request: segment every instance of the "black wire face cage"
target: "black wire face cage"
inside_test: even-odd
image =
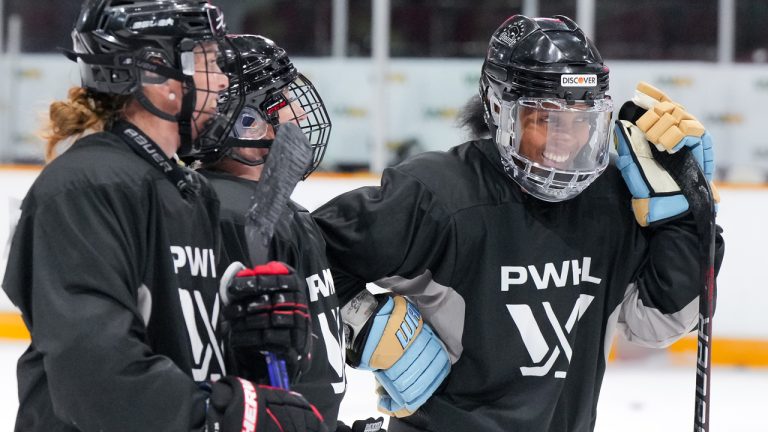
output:
[[[246,103],[235,110],[229,111],[227,115],[236,120],[229,137],[225,144],[226,150],[200,158],[204,164],[218,160],[222,156],[226,156],[239,162],[251,166],[257,166],[264,163],[266,157],[253,160],[246,157],[236,151],[237,148],[270,148],[281,124],[294,123],[300,128],[307,138],[313,151],[313,157],[303,176],[304,180],[317,169],[323,159],[330,135],[331,123],[327,110],[314,85],[300,73],[296,78],[280,88],[271,89],[264,95],[263,88],[245,97]],[[235,96],[238,92],[236,88],[232,92]]]
[[[279,128],[280,123],[292,122],[298,125],[307,138],[313,151],[312,161],[302,178],[306,178],[317,169],[323,159],[330,136],[331,122],[327,110],[314,85],[303,75],[299,73],[297,78],[281,91],[275,93],[263,103],[262,108],[275,129]],[[291,113],[290,118],[279,118],[279,111],[287,106]]]

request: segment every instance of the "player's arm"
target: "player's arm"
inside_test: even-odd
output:
[[[660,347],[668,345],[694,328],[698,317],[698,296],[704,282],[701,278],[700,238],[686,199],[675,182],[656,160],[658,152],[664,152],[674,158],[683,147],[688,147],[710,182],[714,171],[714,155],[711,138],[702,125],[680,105],[673,102],[662,92],[641,82],[633,100],[622,107],[614,132],[619,158],[617,164],[632,196],[632,207],[637,223],[641,228],[638,234],[646,245],[646,260],[635,280],[626,293],[619,318],[628,339],[646,345]],[[722,237],[717,233],[716,271],[722,261],[723,251]],[[712,187],[717,201],[717,191]]]
[[[398,417],[409,416],[426,402],[442,383],[450,371],[450,362],[447,351],[437,335],[423,319],[416,306],[402,296],[381,294],[374,296],[365,290],[343,307],[341,313],[348,336],[347,361],[353,367],[373,371],[379,386],[379,411]]]
[[[453,223],[450,213],[419,180],[398,167],[385,169],[380,186],[363,187],[340,195],[311,213],[326,242],[326,252],[333,274],[336,291],[340,304],[345,304],[363,290],[368,282],[375,282],[395,275],[411,279],[430,271],[434,279],[449,279],[452,273],[457,253],[452,235]],[[419,293],[409,291],[408,296],[416,297]]]
[[[33,347],[41,354],[51,399],[57,419],[80,430],[188,430],[203,423],[206,393],[198,388],[194,381],[168,358],[152,352],[148,344],[145,322],[150,317],[139,308],[140,278],[148,248],[143,242],[146,236],[139,226],[145,206],[137,206],[135,201],[120,199],[108,187],[93,190],[64,193],[41,202],[28,197],[14,236],[4,287],[14,302],[22,311],[31,334]]]
[[[261,418],[254,432],[301,431],[324,431],[321,418],[301,396],[252,384],[233,377],[225,378],[208,389],[202,388],[168,358],[152,352],[146,341],[145,321],[149,318],[138,305],[139,269],[131,267],[144,265],[135,258],[144,256],[141,234],[128,228],[141,220],[140,208],[96,193],[91,196],[58,196],[45,203],[44,208],[33,212],[34,204],[24,212],[14,235],[13,248],[4,285],[11,298],[22,310],[31,332],[34,347],[41,353],[55,414],[63,422],[80,430],[132,431],[137,430],[174,430],[240,432],[248,421]],[[31,259],[35,266],[30,269],[21,265]],[[113,217],[104,216],[115,210],[124,212]],[[131,220],[131,224],[121,224],[120,220]]]

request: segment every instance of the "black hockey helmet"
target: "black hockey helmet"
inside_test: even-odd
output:
[[[482,69],[480,84],[480,96],[484,107],[486,123],[499,148],[506,172],[527,192],[545,201],[560,201],[574,197],[583,190],[602,173],[607,165],[612,105],[607,94],[609,72],[595,46],[571,19],[560,15],[549,18],[531,18],[521,15],[514,15],[508,19],[493,33]],[[587,133],[581,134],[582,147],[565,149],[566,144],[555,144],[553,123],[543,133],[550,138],[548,150],[545,143],[540,155],[533,157],[521,147],[524,136],[522,117],[532,111],[538,114],[538,118],[559,120],[558,125],[570,121],[568,116],[579,115],[586,119],[581,123],[589,126]]]
[[[210,163],[226,156],[246,165],[255,166],[264,163],[264,158],[250,159],[236,152],[234,148],[270,148],[280,123],[295,122],[307,137],[313,150],[313,159],[304,176],[308,176],[320,165],[330,136],[331,122],[323,101],[311,81],[298,72],[285,50],[266,37],[255,35],[229,35],[230,46],[239,54],[239,69],[230,69],[226,71],[230,77],[230,88],[232,93],[244,98],[244,104],[226,114],[236,120],[231,132],[222,149],[211,152],[203,158],[203,163]],[[281,111],[290,113],[281,117]],[[234,67],[237,62],[227,62]],[[227,52],[228,57],[234,53]]]
[[[223,16],[218,8],[203,0],[86,0],[72,32],[73,50],[64,52],[72,60],[78,62],[83,87],[97,92],[116,95],[130,95],[136,98],[143,107],[158,117],[179,123],[179,132],[182,139],[180,154],[195,152],[218,143],[229,130],[220,118],[214,118],[199,132],[194,144],[191,140],[193,119],[200,114],[195,112],[197,93],[205,90],[194,88],[195,52],[201,52],[215,60],[226,32]],[[178,80],[183,84],[182,109],[178,115],[167,113],[154,106],[141,92],[144,85],[161,83],[168,79]],[[218,91],[207,90],[206,98],[218,98]]]
[[[493,86],[499,94],[504,93],[515,98],[523,96],[538,97],[549,97],[567,100],[590,100],[604,97],[608,88],[608,80],[609,70],[604,64],[601,56],[594,45],[570,18],[560,15],[549,18],[531,18],[521,15],[514,15],[508,19],[493,33],[482,70],[481,86]],[[590,86],[575,87],[563,81],[562,75],[595,74],[597,79]]]

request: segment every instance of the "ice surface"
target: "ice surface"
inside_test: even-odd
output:
[[[654,360],[640,360],[610,363],[605,377],[598,409],[597,432],[645,432],[688,431],[692,429],[693,419],[695,373],[693,365],[687,366],[660,365]],[[766,401],[765,391],[768,387],[768,369],[748,369],[717,367],[712,372],[711,431],[768,431],[764,409]],[[17,358],[26,347],[25,343],[6,341],[0,342],[0,431],[12,431],[18,402],[17,398],[15,370]],[[373,381],[370,373],[347,369],[349,387],[340,412],[341,419],[350,422],[356,419],[377,415]]]

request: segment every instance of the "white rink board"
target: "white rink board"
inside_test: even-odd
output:
[[[768,301],[765,271],[767,263],[765,249],[768,242],[768,188],[739,189],[721,188],[721,201],[718,222],[724,229],[726,244],[726,255],[718,280],[719,286],[717,312],[713,328],[715,335],[721,337],[759,339],[768,340],[768,314],[764,312]],[[0,262],[0,274],[4,273],[8,247],[8,233],[18,217],[18,205],[36,176],[37,170],[0,170],[0,244],[2,248],[2,258]],[[376,178],[368,177],[333,178],[317,176],[300,183],[293,195],[295,200],[311,210],[344,191],[367,185],[379,183]],[[15,310],[4,294],[0,293],[0,311]]]
[[[377,101],[374,90],[375,63],[369,58],[329,58],[299,57],[293,59],[297,66],[317,87],[333,121],[333,129],[323,166],[331,167],[341,163],[364,164],[370,162],[373,139],[374,105],[384,108],[387,118],[386,139],[388,146],[412,141],[425,150],[445,150],[464,141],[462,132],[456,129],[456,114],[470,96],[477,95],[482,59],[439,59],[395,58],[390,60],[385,99]],[[721,64],[706,62],[658,61],[619,61],[605,59],[611,71],[609,92],[618,110],[621,104],[630,98],[638,81],[645,81],[662,89],[674,100],[684,105],[703,122],[714,139],[717,153],[718,180],[739,181],[768,181],[768,139],[764,131],[765,120],[768,116],[768,69],[762,64]],[[4,96],[0,91],[0,107],[6,108],[6,115],[0,117],[0,156],[11,155],[17,158],[40,158],[42,143],[36,134],[52,100],[64,98],[68,88],[79,84],[77,65],[56,54],[26,54],[14,58],[4,82],[12,92]],[[394,155],[388,150],[387,157]]]

